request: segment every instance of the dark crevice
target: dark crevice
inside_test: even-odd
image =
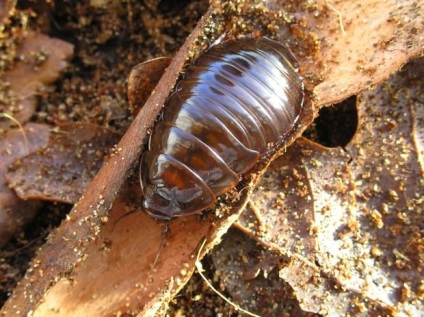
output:
[[[358,117],[356,105],[356,96],[353,96],[340,103],[332,106],[323,108],[319,111],[319,115],[310,127],[305,131],[304,136],[315,142],[327,147],[340,147],[344,148],[351,140],[356,133],[358,122]]]

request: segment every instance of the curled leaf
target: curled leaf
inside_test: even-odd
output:
[[[0,233],[0,247],[5,245],[13,234],[31,220],[36,210],[38,204],[34,202],[22,201],[16,194],[16,193],[7,186],[5,177],[6,171],[9,166],[13,161],[37,150],[45,146],[47,142],[50,127],[46,125],[36,124],[27,124],[23,130],[17,129],[10,129],[0,141]]]
[[[134,116],[138,113],[140,107],[144,105],[165,71],[165,70],[169,65],[172,59],[165,57],[160,57],[138,64],[132,69],[128,79],[128,95],[129,103],[132,108]]]
[[[21,199],[38,199],[69,203],[75,203],[84,191],[88,184],[97,173],[103,163],[103,159],[118,140],[119,135],[101,127],[86,123],[69,123],[51,132],[47,146],[42,149],[15,162],[11,165],[7,175],[9,186],[14,189]]]

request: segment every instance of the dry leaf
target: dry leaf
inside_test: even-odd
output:
[[[244,309],[261,316],[281,316],[286,312],[294,316],[308,316],[312,315],[301,310],[292,289],[288,283],[282,282],[278,275],[279,269],[282,265],[281,260],[281,255],[277,252],[270,252],[267,247],[263,248],[251,239],[237,230],[230,230],[226,235],[222,243],[212,250],[210,256],[213,261],[213,284],[221,286],[218,290],[225,294],[228,292],[231,296],[232,301]],[[235,312],[227,312],[230,314]]]
[[[110,149],[118,142],[119,135],[105,128],[86,123],[71,123],[62,126],[51,133],[47,146],[42,149],[15,162],[9,169],[7,176],[9,186],[14,189],[21,199],[38,199],[69,203],[75,203],[84,191],[88,184],[97,173]]]
[[[246,228],[248,234],[260,237],[262,243],[277,246],[282,252],[299,254],[313,262],[315,258],[314,254],[315,248],[315,237],[312,233],[314,220],[314,203],[308,178],[308,171],[300,163],[303,157],[310,158],[314,151],[319,152],[323,150],[320,145],[302,146],[303,143],[309,144],[307,140],[298,141],[292,146],[280,157],[273,162],[252,195],[251,201],[245,211],[238,220],[241,229]],[[334,154],[337,161],[342,162],[348,160],[341,150],[334,150]]]
[[[314,98],[318,105],[334,104],[370,86],[380,82],[396,71],[411,58],[423,54],[424,38],[422,34],[423,27],[424,8],[422,2],[368,0],[356,1],[339,1],[322,0],[313,2],[303,1],[296,5],[288,5],[286,9],[296,17],[295,22],[291,26],[292,31],[302,49],[297,55],[300,60],[303,74],[313,88]],[[284,0],[272,0],[285,10]],[[283,39],[287,38],[286,32],[283,28],[280,33]]]
[[[17,129],[10,129],[0,141],[0,233],[0,247],[4,246],[15,232],[26,224],[33,217],[38,203],[23,201],[14,194],[16,193],[7,186],[5,178],[6,170],[13,161],[37,150],[45,146],[47,142],[50,127],[46,125],[36,124],[27,124],[23,130]]]
[[[305,140],[299,140],[289,149],[287,154],[275,161],[252,196],[254,206],[258,206],[262,228],[252,227],[251,217],[240,218],[241,225],[266,246],[275,248],[291,260],[289,265],[281,270],[280,276],[292,285],[304,310],[322,314],[335,315],[379,313],[383,315],[397,313],[415,315],[424,310],[421,298],[423,283],[420,277],[424,268],[424,255],[422,245],[424,223],[422,219],[424,190],[421,156],[423,145],[421,137],[424,130],[422,93],[424,85],[423,79],[424,59],[408,64],[403,71],[372,91],[361,94],[357,105],[359,126],[356,134],[344,152],[340,149],[327,149]]]
[[[37,94],[49,84],[53,83],[65,69],[67,65],[66,59],[69,59],[73,53],[73,45],[58,39],[52,38],[42,34],[32,32],[28,32],[19,46],[16,55],[19,59],[13,66],[13,68],[5,72],[2,79],[9,84],[9,88],[0,102],[2,112],[10,114],[23,125],[35,112]],[[10,121],[0,121],[0,128],[4,129],[10,126]]]
[[[128,97],[130,106],[133,107],[133,115],[136,116],[141,107],[145,104],[148,98],[154,89],[167,68],[171,62],[171,58],[164,57],[160,57],[138,64],[132,69],[128,79]]]

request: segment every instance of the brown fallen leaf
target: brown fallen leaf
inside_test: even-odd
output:
[[[323,149],[320,145],[303,146],[304,142],[309,145],[308,140],[298,140],[280,157],[274,161],[258,185],[257,189],[253,194],[246,210],[239,219],[236,226],[253,237],[259,237],[261,242],[265,245],[273,245],[283,253],[293,253],[298,254],[313,262],[315,258],[315,238],[312,233],[314,221],[314,203],[308,176],[308,172],[304,165],[299,164],[303,157],[310,158],[314,152],[319,152]],[[334,150],[332,153],[339,162],[347,162],[349,158],[340,150]]]
[[[422,93],[424,85],[423,79],[424,59],[409,63],[401,73],[395,75],[372,91],[361,94],[357,105],[359,126],[356,134],[344,151],[340,149],[327,149],[305,140],[299,140],[281,157],[273,163],[252,196],[252,204],[260,211],[262,230],[247,214],[239,219],[241,228],[266,246],[277,250],[291,263],[280,270],[280,276],[294,288],[301,306],[306,311],[331,315],[382,314],[401,314],[418,315],[424,308],[421,298],[423,283],[420,277],[424,268],[422,241],[424,222],[422,218],[424,190],[421,156],[423,145],[420,137],[424,130]]]
[[[327,105],[339,102],[385,79],[392,73],[396,71],[410,59],[423,54],[424,40],[422,36],[423,26],[424,8],[421,2],[407,2],[372,0],[352,1],[337,1],[323,0],[311,2],[303,1],[284,7],[285,0],[271,0],[287,10],[296,17],[295,21],[291,26],[292,33],[290,37],[286,36],[286,30],[282,29],[280,33],[282,37],[290,40],[294,34],[300,50],[298,55],[304,76],[312,87],[315,101],[319,105]]]
[[[32,219],[36,210],[38,204],[35,202],[23,201],[7,186],[5,177],[6,171],[10,164],[15,160],[39,149],[46,145],[48,138],[50,126],[45,125],[28,123],[23,130],[17,129],[12,129],[8,131],[0,141],[0,232],[0,247],[4,246],[9,240],[14,233]]]
[[[49,244],[45,245],[36,260],[37,269],[31,270],[4,307],[1,313],[12,315],[24,315],[30,311],[35,315],[52,314],[51,307],[61,307],[60,313],[68,315],[76,314],[99,315],[130,314],[157,315],[159,308],[180,289],[190,276],[198,246],[204,237],[208,237],[205,253],[215,244],[242,210],[250,193],[250,185],[256,178],[246,180],[238,189],[240,196],[234,197],[235,205],[229,198],[220,200],[225,209],[235,212],[227,218],[221,207],[217,218],[211,213],[206,221],[197,221],[193,216],[177,220],[171,224],[171,236],[161,254],[161,259],[153,275],[149,266],[156,251],[158,239],[162,233],[162,226],[157,226],[142,213],[137,220],[144,223],[130,223],[113,239],[126,242],[119,244],[118,258],[104,248],[99,250],[99,237],[105,238],[108,234],[100,222],[106,215],[126,175],[139,155],[141,145],[146,139],[147,132],[159,112],[187,57],[193,55],[194,41],[208,35],[211,30],[216,30],[217,21],[238,21],[237,2],[227,6],[214,3],[220,9],[212,8],[190,36],[167,70],[153,93],[117,147],[117,151],[102,168],[68,219],[51,238]],[[334,29],[325,24],[335,25],[338,19],[329,15],[318,21],[320,25],[307,24],[307,29],[314,25],[329,44],[335,36]],[[304,70],[313,63],[312,52],[307,42],[295,42],[297,56],[309,56],[300,62]],[[316,113],[324,100],[329,103],[341,99],[337,91],[329,89],[315,94]],[[361,27],[366,25],[369,31],[378,38],[377,30],[371,22],[376,12],[366,10],[367,3],[362,1]],[[316,71],[307,75],[309,79],[308,87],[312,90],[316,82],[311,80],[324,74],[326,64],[322,62],[313,67]],[[376,71],[376,78],[382,78],[394,70],[393,65],[384,60]],[[332,49],[347,53],[348,57],[342,61],[346,63],[356,56],[348,54],[356,43],[349,42]],[[397,61],[400,65],[419,53],[407,46],[403,50],[403,55]],[[369,86],[370,82],[362,77],[350,83],[356,92]],[[96,276],[102,276],[103,281],[93,280],[88,272],[101,265]],[[314,50],[315,55],[325,61],[330,61],[332,56]],[[279,27],[289,33],[290,29],[283,21],[279,21]],[[118,276],[116,265],[126,264]],[[134,257],[140,250],[146,253],[145,257]],[[419,44],[423,40],[417,37],[413,43]],[[258,12],[249,19],[258,20]],[[116,288],[110,286],[109,282],[116,282]],[[305,122],[313,120],[310,113]],[[297,14],[302,14],[306,8],[301,8]],[[68,283],[75,278],[78,282],[73,284]],[[371,53],[378,54],[374,47]],[[305,129],[304,124],[297,132]],[[293,19],[302,25],[303,21]],[[337,81],[342,78],[330,78]],[[106,255],[102,262],[102,254]],[[147,241],[147,246],[141,241]],[[54,267],[48,264],[54,262]],[[341,64],[334,67],[346,66]]]
[[[351,213],[358,222],[358,231],[352,230],[359,240],[353,237],[354,246],[348,248],[346,255],[340,254],[336,256],[333,248],[322,258],[323,267],[344,261],[344,268],[330,267],[337,270],[336,276],[345,284],[360,288],[370,298],[375,298],[393,307],[400,312],[413,315],[423,311],[422,291],[423,283],[420,279],[424,266],[424,251],[422,247],[424,224],[422,215],[424,191],[422,161],[420,162],[423,144],[417,141],[424,130],[423,119],[424,60],[420,59],[406,66],[403,71],[372,91],[366,92],[359,96],[358,115],[360,124],[356,136],[346,149],[352,157],[350,165],[356,190],[354,191],[356,210]],[[347,269],[350,276],[344,276]],[[348,238],[343,244],[350,243]]]
[[[68,203],[76,203],[88,184],[97,173],[110,149],[116,144],[120,135],[108,129],[87,123],[68,123],[51,132],[48,143],[44,148],[15,162],[11,165],[7,174],[7,179],[10,187],[14,189],[21,199],[37,199]]]
[[[231,229],[226,235],[222,243],[212,250],[208,257],[212,258],[213,264],[213,284],[220,286],[219,290],[225,294],[228,292],[231,296],[232,301],[244,309],[261,316],[281,316],[285,313],[292,316],[314,316],[312,314],[302,311],[292,289],[288,283],[282,282],[278,274],[279,270],[283,265],[280,252],[269,251],[267,247],[262,246],[238,230]],[[236,312],[229,311],[228,314]]]
[[[61,40],[49,37],[45,35],[28,31],[22,38],[17,50],[16,55],[19,59],[10,70],[7,70],[2,77],[4,82],[9,86],[5,87],[0,105],[0,111],[11,115],[22,124],[26,123],[35,112],[37,94],[48,85],[54,82],[65,69],[67,65],[66,59],[69,59],[73,53],[73,46],[70,44]],[[0,129],[6,129],[11,125],[10,121],[0,121]]]

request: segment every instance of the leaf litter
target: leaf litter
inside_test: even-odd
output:
[[[4,180],[6,169],[12,161],[28,154],[45,145],[50,129],[47,125],[26,124],[35,113],[37,102],[37,96],[43,94],[68,66],[67,60],[73,55],[73,45],[64,41],[31,31],[27,27],[27,15],[23,13],[14,15],[16,1],[6,1],[0,19],[0,45],[2,52],[2,61],[0,65],[0,125],[1,145],[3,149],[0,176],[2,197],[0,214],[2,227],[0,243],[3,247],[13,234],[27,224],[33,217],[39,203],[32,201],[23,201],[11,190],[7,187]],[[13,128],[16,122],[24,127],[21,132]]]
[[[120,135],[106,128],[86,123],[68,123],[57,128],[51,132],[48,144],[38,151],[26,156],[10,165],[7,175],[9,186],[14,189],[20,198],[26,200],[31,199],[48,200],[72,204],[76,203],[88,184],[97,173],[103,163],[104,159],[119,139]]]
[[[30,31],[26,31],[19,37],[15,55],[17,61],[8,69],[2,74],[3,84],[0,101],[0,111],[11,115],[22,124],[25,124],[35,112],[37,104],[37,96],[47,89],[48,85],[54,82],[65,69],[68,64],[66,60],[72,56],[73,52],[73,47],[70,43],[41,34]],[[6,129],[12,125],[10,121],[2,120],[0,123],[0,129]]]
[[[244,214],[239,220],[241,229],[263,245],[279,251],[284,259],[289,259],[290,264],[280,269],[280,277],[292,286],[303,310],[327,315],[364,314],[376,313],[385,314],[418,315],[423,309],[423,284],[422,277],[424,254],[423,243],[424,221],[422,216],[424,191],[423,172],[420,157],[422,145],[419,141],[424,127],[422,123],[423,59],[409,63],[400,73],[374,88],[359,95],[357,105],[359,121],[357,132],[344,149],[326,148],[301,138],[281,157],[274,162],[257,187],[252,197],[250,212]],[[260,214],[261,222],[255,220],[253,210]]]
[[[301,62],[305,76],[308,81],[308,87],[313,87],[318,83],[322,83],[315,87],[320,87],[320,89],[315,88],[314,95],[315,100],[319,101],[317,105],[321,105],[324,103],[331,103],[345,98],[350,94],[357,92],[370,85],[377,82],[386,76],[408,60],[412,56],[419,54],[419,44],[422,39],[412,38],[409,36],[415,32],[410,31],[414,29],[420,29],[415,25],[419,25],[419,19],[410,19],[411,24],[406,23],[400,24],[398,22],[398,26],[402,26],[396,31],[398,36],[393,38],[390,42],[390,44],[398,44],[403,47],[398,50],[393,50],[400,54],[393,53],[388,62],[385,54],[383,59],[373,58],[376,56],[372,56],[372,62],[381,63],[387,66],[386,68],[382,67],[381,73],[377,68],[373,72],[367,71],[362,72],[362,76],[358,76],[357,71],[361,70],[360,65],[368,65],[370,60],[358,58],[356,63],[349,61],[349,62],[342,58],[340,60],[336,58],[331,61],[331,58],[335,56],[342,56],[336,54],[340,54],[341,48],[349,47],[350,43],[346,43],[345,39],[343,39],[343,45],[335,45],[331,47],[331,50],[326,50],[329,46],[327,40],[323,41],[324,37],[322,33],[324,29],[320,25],[328,22],[332,25],[327,29],[329,33],[338,31],[339,26],[338,17],[335,19],[331,19],[331,13],[325,11],[325,7],[323,3],[319,3],[320,6],[307,8],[308,10],[298,12],[309,12],[310,14],[306,14],[307,17],[313,17],[312,22],[304,24],[306,20],[305,15],[301,15],[294,18],[295,23],[291,24],[292,30],[294,30],[297,26],[297,44],[300,47],[299,43],[306,44],[314,44],[313,39],[315,38],[319,39],[316,44],[320,44],[317,46],[309,46],[307,50],[303,51],[301,50],[297,51],[299,55],[306,57]],[[306,214],[306,219],[302,219],[303,223],[293,227],[286,235],[285,242],[277,249],[285,255],[289,254],[300,253],[301,257],[296,257],[297,260],[302,258],[301,264],[310,264],[307,259],[315,259],[315,261],[334,260],[333,258],[325,259],[323,260],[316,254],[311,255],[318,244],[315,232],[319,232],[321,225],[317,226],[317,219],[313,219],[316,215],[316,207],[314,201],[315,196],[312,197],[312,202],[308,200],[308,189],[311,194],[316,189],[306,182],[309,180],[304,176],[306,175],[296,174],[291,177],[299,181],[300,183],[304,182],[306,184],[302,184],[302,191],[290,193],[291,197],[292,201],[295,201],[294,197],[303,199],[304,201],[299,204],[299,212],[292,215],[289,217],[290,222],[282,223],[279,229],[280,231],[288,229],[291,222],[295,222],[296,218],[303,218]],[[334,176],[337,180],[333,186],[335,187],[320,185],[320,186],[331,193],[333,192],[339,192],[339,194],[346,194],[350,200],[346,202],[342,201],[340,206],[346,208],[347,204],[356,201],[344,192],[346,192],[355,187],[349,183],[347,187],[344,182],[348,178],[340,178],[341,174],[346,172],[344,168],[346,165],[350,167],[346,162],[348,161],[346,155],[338,150],[334,150],[342,159],[342,164],[338,165],[338,169],[330,169],[330,173],[327,171],[327,178],[330,179],[330,176]],[[120,305],[124,302],[119,300],[114,307],[114,303],[102,300],[98,302],[94,301],[90,309],[95,309],[96,305],[102,306],[106,303],[110,306],[109,311],[117,311],[118,307],[125,309],[124,307],[133,307],[137,312],[139,306],[146,302],[143,301],[136,303],[133,298],[128,298],[124,306]],[[298,299],[303,309],[314,312],[316,311],[325,312],[329,305],[324,302],[324,305],[322,300],[317,302],[313,300],[309,302],[306,297],[304,298]],[[337,85],[331,82],[334,80],[338,81],[338,78],[342,78],[341,74],[336,72],[343,69],[339,67],[328,68],[327,61],[319,61],[324,56],[329,56],[329,60],[336,65],[339,64],[348,68],[347,74],[352,74],[352,76],[342,77],[348,79],[343,83],[337,82]],[[80,285],[86,285],[90,279],[85,273],[91,272],[96,269],[96,255],[85,267],[79,271],[80,280]],[[70,294],[76,293],[80,294],[81,293],[72,287],[68,290],[62,293],[61,288],[63,291],[63,285],[59,285],[59,288],[55,289],[56,290],[50,294],[61,294],[66,302],[74,296]],[[127,254],[127,258],[122,259],[121,265],[126,261],[134,261],[132,268],[136,267],[141,268],[147,264],[144,262],[136,262],[138,252],[142,252],[140,250],[133,252]],[[375,303],[371,303],[369,309],[382,310],[380,311],[386,312],[390,310],[390,305],[383,301],[375,300]],[[337,274],[329,276],[327,281],[333,286],[335,282],[337,287],[346,281],[340,278],[341,273],[337,272]],[[134,271],[132,270],[126,271],[128,275],[126,275],[124,271],[122,278],[127,278],[131,277],[135,280],[146,280],[142,277],[141,279],[142,273]],[[356,226],[354,217],[348,219],[352,220],[345,231],[340,231],[341,236],[345,235],[349,236],[351,230],[355,230]],[[143,241],[143,233],[138,237],[134,235],[135,231],[130,229],[130,227],[136,225],[126,222],[127,226],[129,226],[127,232],[132,232],[130,236],[135,239],[132,240],[137,246],[137,241]],[[330,225],[336,226],[338,224],[346,224],[346,218],[339,219],[335,216],[331,216],[329,220]],[[105,242],[103,250],[107,251],[109,243],[106,241],[116,241],[120,239],[119,236],[109,240],[110,237],[107,236],[107,230],[105,229],[103,234],[105,234],[105,238],[100,240]],[[269,234],[267,239],[272,242],[267,242],[267,248],[274,247],[274,243],[278,243],[278,238],[276,234]],[[194,242],[196,240],[189,242],[188,240],[184,241],[177,239],[170,239],[170,243],[175,246],[182,245],[188,246],[188,243]],[[76,298],[67,303],[71,306],[67,308],[75,311],[73,312],[77,312],[79,308],[73,304],[81,302],[82,298]],[[119,248],[123,248],[118,253],[122,255],[125,254],[125,250],[126,244],[122,242],[113,246],[115,251],[110,254],[113,255]],[[351,8],[348,5],[344,8],[340,8],[340,3],[337,3],[337,7],[342,13],[343,17],[348,17],[348,13]],[[320,152],[316,145],[310,145],[306,152],[309,150],[311,156],[319,155],[313,152]],[[97,286],[92,284],[91,293],[87,289],[84,295],[89,296],[92,294],[98,294],[99,289],[94,287]],[[262,222],[262,227],[256,231],[264,233],[264,228],[269,227],[269,223],[267,226],[267,215]],[[407,15],[412,12],[412,8],[404,5],[399,12],[403,12]],[[356,292],[357,290],[355,290],[354,298],[352,295],[352,301],[356,300],[363,298],[364,294]],[[120,283],[118,288],[116,288],[116,293],[112,292],[109,296],[127,293],[119,293],[123,291],[122,286]],[[297,292],[301,293],[297,287],[296,280],[292,280],[288,281]],[[356,16],[356,20],[352,18],[352,22],[358,22],[363,25],[368,23],[367,19],[359,20]],[[377,9],[384,9],[380,2],[375,1],[374,6],[375,8],[377,3],[379,6],[373,14],[381,12]],[[370,50],[370,47],[357,47],[361,54],[357,54],[363,57],[361,49],[365,52]],[[375,29],[381,30],[381,29],[385,30],[384,19],[381,19],[379,23],[382,23]],[[413,46],[402,46],[402,42],[405,39],[410,40]],[[324,208],[327,203],[328,205],[328,200],[331,195],[328,195],[328,197],[324,197],[321,203]],[[190,228],[189,224],[190,220],[178,223],[178,226],[185,226]],[[347,22],[346,32],[349,32],[349,26],[353,24],[347,18],[342,20]],[[307,270],[300,272],[304,273],[304,280],[308,281],[309,274]],[[316,268],[312,266],[307,268],[313,268],[310,277],[316,276]],[[312,206],[314,213],[304,209],[303,206]],[[169,273],[172,271],[160,271],[171,276],[178,276],[174,273]],[[155,233],[147,231],[144,233],[152,237],[158,233]],[[44,308],[39,311],[42,312],[48,305],[54,302],[48,300]],[[93,256],[93,252],[96,248],[90,248],[87,252]],[[142,215],[138,220],[144,219],[145,224],[146,223],[150,222]],[[110,271],[108,276],[112,277],[115,274],[115,270]],[[302,239],[301,237],[305,238],[306,246],[300,243]],[[108,267],[103,267],[103,271],[98,272],[104,273],[108,271]],[[280,272],[280,276],[285,276],[284,267]],[[354,25],[354,29],[363,29],[362,26]],[[348,54],[343,56],[346,56],[348,60],[356,54],[352,54],[352,56]],[[297,272],[295,267],[299,262],[296,264],[293,260],[293,270]],[[363,3],[362,10],[366,11],[367,5]],[[360,33],[362,34],[356,38],[364,39],[364,33]],[[122,206],[120,213],[123,213],[127,208]],[[186,255],[182,254],[178,255],[182,258],[190,254],[186,252]],[[373,41],[363,40],[363,43],[373,43]],[[319,62],[316,64],[312,64],[316,57]],[[396,22],[396,19],[392,20],[388,19],[388,23]],[[365,32],[365,35],[372,34],[373,37],[375,34],[371,32]],[[409,28],[410,33],[404,32],[405,28]],[[107,305],[103,306],[106,313],[108,311]],[[327,70],[335,70],[335,74],[333,74]],[[307,225],[312,224],[308,229],[310,230],[305,230]],[[366,309],[359,306],[363,303],[359,303],[358,309]],[[152,277],[147,274],[148,280],[149,282]],[[166,276],[162,276],[159,280],[166,279]],[[341,195],[337,201],[340,202],[343,195]],[[372,219],[378,219],[378,214],[377,217],[371,216]],[[319,26],[315,30],[311,29],[315,26]],[[336,34],[333,39],[338,37],[339,35],[335,33],[332,34]],[[108,262],[114,259],[109,257],[108,257]],[[314,56],[314,59],[308,59],[310,56]],[[284,200],[287,197],[277,197]],[[294,238],[290,244],[289,238]],[[261,205],[257,203],[255,209]],[[114,217],[115,213],[112,211],[111,215]],[[299,274],[290,276],[299,277]],[[115,280],[111,279],[112,286]],[[106,285],[97,285],[102,288]],[[373,46],[372,51],[375,51],[375,46]],[[335,164],[338,164],[336,159],[334,159]],[[174,230],[179,230],[176,225]],[[159,300],[156,304],[157,305],[161,304]],[[154,285],[152,285],[153,288],[149,288],[150,290],[154,289]],[[344,167],[340,170],[340,165]],[[255,206],[254,201],[251,206]],[[285,211],[285,213],[289,213],[291,211]],[[142,293],[137,293],[137,297]],[[288,10],[292,9],[289,5]],[[317,14],[315,13],[326,13],[324,14]],[[303,141],[307,144],[309,141]],[[391,32],[393,29],[388,28]],[[202,235],[200,232],[199,239]],[[146,287],[149,283],[144,284]],[[351,12],[359,12],[354,10]],[[354,69],[358,65],[359,68]],[[328,219],[324,217],[324,221]],[[112,233],[113,237],[116,233]],[[284,250],[288,247],[288,251]],[[174,272],[180,270],[172,270]],[[313,287],[311,287],[312,291],[314,291]],[[148,305],[152,305],[151,301]],[[325,55],[330,52],[330,55]],[[378,252],[375,249],[376,255]],[[306,9],[304,6],[302,10]],[[325,221],[322,223],[326,225]],[[147,259],[151,257],[152,256],[148,256]],[[325,263],[320,264],[324,266]],[[125,237],[124,234],[121,238]],[[312,53],[309,55],[306,53]],[[417,131],[420,131],[418,127]],[[420,136],[420,133],[416,134]],[[305,208],[309,210],[309,207]],[[334,258],[338,258],[335,255]],[[348,278],[347,281],[351,281]],[[408,293],[406,290],[404,293]],[[150,255],[150,250],[148,251]],[[106,299],[110,297],[105,297]],[[376,76],[372,75],[376,74]],[[70,296],[72,297],[65,297]]]
[[[19,198],[14,191],[9,188],[6,182],[5,174],[8,167],[12,162],[33,152],[45,146],[47,143],[50,127],[46,125],[40,124],[28,123],[23,130],[17,129],[12,129],[8,130],[0,141],[0,234],[0,246],[4,246],[15,232],[20,229],[33,218],[38,206],[37,202],[24,201]]]

